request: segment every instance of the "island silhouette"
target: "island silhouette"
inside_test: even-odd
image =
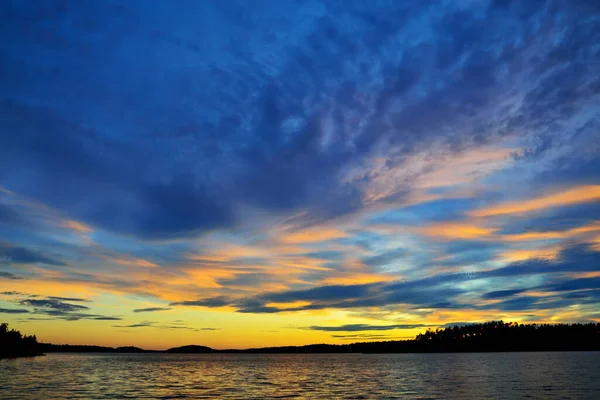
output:
[[[40,346],[35,335],[27,336],[22,335],[18,330],[10,329],[7,323],[0,323],[0,358],[8,358],[32,356],[41,355]]]
[[[167,349],[163,351],[147,350],[132,346],[119,347],[115,348],[111,347],[88,345],[61,345],[37,342],[36,335],[25,336],[13,329],[9,331],[7,323],[0,324],[0,358],[7,358],[40,355],[44,353],[59,352],[174,353],[196,354],[205,353],[432,353],[455,352],[517,352],[540,351],[600,351],[600,323],[550,324],[520,324],[515,322],[491,321],[491,322],[452,326],[434,330],[430,329],[411,340],[381,341],[375,342],[360,342],[348,344],[314,344],[302,346],[292,346],[218,350],[199,345],[189,345]]]

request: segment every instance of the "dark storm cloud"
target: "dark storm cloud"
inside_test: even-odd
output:
[[[57,266],[65,266],[65,263],[47,256],[39,252],[28,249],[24,247],[16,246],[0,243],[0,259],[4,259],[10,263],[19,264],[42,263]]]
[[[0,5],[0,34],[15,39],[0,43],[3,66],[0,77],[0,185],[35,199],[91,225],[147,239],[184,237],[215,229],[233,227],[240,221],[236,212],[241,204],[276,211],[307,208],[307,224],[359,209],[365,179],[348,182],[341,179],[349,169],[368,165],[370,157],[383,147],[396,149],[396,164],[406,155],[441,140],[450,151],[486,143],[499,135],[518,134],[540,136],[525,157],[535,157],[558,146],[559,119],[568,119],[594,100],[600,86],[597,71],[590,67],[598,60],[599,22],[587,17],[593,9],[590,2],[513,2],[501,7],[484,2],[435,4],[416,1],[373,4],[355,2],[282,5],[277,1],[209,4],[202,2],[184,8],[170,3],[128,2],[117,7],[109,2],[73,2],[58,6],[49,2],[21,3],[7,0]],[[0,208],[0,221],[14,221],[15,215]],[[401,197],[409,192],[402,190],[394,195]]]

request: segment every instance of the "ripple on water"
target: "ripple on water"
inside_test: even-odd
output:
[[[117,354],[52,354],[42,357],[0,361],[0,386],[2,399],[88,399],[133,398],[184,399],[188,398],[263,399],[310,399],[317,398],[340,399],[485,399],[546,399],[550,397],[566,399],[600,399],[600,352],[542,353],[419,354],[371,355],[350,354],[344,355],[245,355],[227,354],[190,355],[146,354],[129,355]]]

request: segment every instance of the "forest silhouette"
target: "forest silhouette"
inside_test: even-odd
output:
[[[10,331],[7,323],[2,323],[0,326],[0,358],[8,358],[28,356],[35,356],[40,354],[40,346],[35,335],[27,336],[22,335],[19,331],[12,329]]]
[[[513,322],[492,321],[485,323],[459,325],[433,330],[429,329],[412,340],[365,342],[339,345],[331,344],[317,344],[301,346],[270,347],[239,350],[232,349],[224,350],[217,350],[206,346],[190,345],[168,349],[163,352],[170,353],[425,353],[448,352],[508,352],[531,351],[600,351],[600,323],[552,324],[521,324]],[[7,323],[0,324],[0,358],[38,355],[43,353],[60,352],[111,352],[130,353],[155,352],[131,346],[114,348],[102,346],[76,345],[59,345],[44,343],[38,343],[35,335],[25,336],[13,329],[9,331]]]

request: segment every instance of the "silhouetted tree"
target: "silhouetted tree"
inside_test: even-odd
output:
[[[20,332],[13,329],[9,330],[9,327],[7,323],[0,323],[0,358],[8,358],[26,356],[34,356],[39,354],[38,343],[35,335],[27,336],[23,336]]]

